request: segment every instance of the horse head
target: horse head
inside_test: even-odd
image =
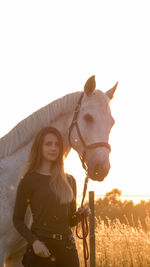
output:
[[[111,111],[109,105],[110,100],[112,99],[117,86],[117,82],[113,88],[109,90],[105,93],[100,90],[95,90],[96,85],[95,80],[95,76],[91,76],[86,82],[84,88],[84,92],[81,96],[77,105],[75,109],[73,119],[69,131],[69,140],[70,144],[78,153],[81,159],[84,168],[86,169],[88,177],[94,180],[102,181],[107,175],[110,169],[109,154],[111,150],[111,146],[108,144],[110,131],[114,124],[114,120],[111,114]]]

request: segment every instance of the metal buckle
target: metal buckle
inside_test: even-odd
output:
[[[63,238],[61,234],[53,234],[52,237],[57,240],[62,240]]]

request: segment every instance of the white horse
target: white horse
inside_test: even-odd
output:
[[[109,158],[110,148],[108,141],[110,131],[114,123],[114,119],[112,118],[109,103],[112,98],[116,88],[117,84],[111,89],[105,93],[99,90],[95,90],[95,77],[93,76],[88,79],[84,87],[84,92],[76,92],[65,96],[51,103],[35,112],[15,126],[10,132],[0,139],[0,267],[5,263],[5,266],[10,267],[18,267],[22,266],[21,261],[26,248],[27,243],[20,235],[13,226],[12,217],[15,199],[16,189],[19,182],[22,177],[22,172],[28,157],[33,140],[37,132],[43,127],[50,125],[56,127],[62,134],[64,142],[64,151],[67,156],[72,146],[77,152],[82,160],[83,166],[86,166],[90,178],[102,181],[107,174],[110,168]],[[31,213],[27,212],[25,220],[28,227],[31,227]]]

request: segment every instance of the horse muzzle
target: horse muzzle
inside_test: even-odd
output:
[[[97,181],[101,181],[100,182],[104,180],[104,179],[108,174],[110,169],[110,165],[109,163],[106,165],[97,164],[94,166],[88,167],[88,177],[93,180]]]

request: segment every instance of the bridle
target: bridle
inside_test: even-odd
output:
[[[88,168],[85,162],[85,158],[86,150],[89,149],[93,149],[99,147],[105,147],[110,151],[111,151],[111,147],[108,143],[104,142],[98,142],[88,145],[86,144],[82,135],[81,136],[80,128],[79,128],[77,120],[78,116],[81,106],[82,99],[84,95],[84,93],[82,93],[77,104],[75,108],[73,119],[71,124],[69,128],[69,135],[68,137],[70,146],[72,147],[71,142],[71,132],[74,126],[75,127],[76,127],[77,132],[84,149],[82,155],[79,154],[80,159],[82,163],[82,165],[86,172],[86,176],[84,184],[83,195],[81,205],[82,208],[83,206],[83,204],[85,197],[87,189],[88,177]],[[76,230],[76,234],[78,238],[83,239],[83,243],[84,259],[85,267],[87,267],[87,261],[89,257],[89,254],[88,247],[86,239],[88,235],[89,230],[88,229],[88,224],[87,217],[83,216],[82,221],[81,219],[82,232],[82,236],[79,235],[78,229],[78,225],[77,223]]]
[[[110,144],[109,144],[105,142],[98,142],[88,145],[86,145],[86,144],[83,137],[82,137],[79,126],[78,127],[78,123],[77,120],[78,116],[81,106],[82,99],[84,95],[84,93],[82,93],[76,106],[74,112],[74,114],[72,122],[69,128],[69,134],[68,139],[69,137],[69,143],[72,148],[71,141],[71,132],[74,126],[75,127],[76,127],[77,132],[81,142],[84,148],[83,154],[81,155],[79,154],[80,159],[82,163],[83,168],[86,170],[87,170],[87,166],[85,162],[85,158],[86,150],[90,149],[94,149],[98,147],[105,147],[110,151],[111,151],[111,147]]]
[[[75,109],[73,117],[72,122],[69,128],[69,135],[68,137],[70,146],[72,147],[71,142],[71,134],[73,127],[76,127],[77,132],[80,140],[82,144],[84,149],[82,155],[79,154],[80,159],[82,163],[82,165],[86,172],[86,176],[84,184],[83,195],[81,205],[82,208],[85,197],[87,189],[87,185],[89,177],[88,176],[88,168],[85,162],[85,158],[86,150],[89,149],[93,149],[99,147],[106,147],[110,152],[111,150],[111,145],[105,142],[98,142],[88,145],[86,144],[82,135],[81,134],[80,128],[79,128],[77,120],[78,116],[81,106],[82,99],[84,95],[84,93],[82,93],[76,106]],[[82,236],[79,235],[78,226],[78,224],[77,223],[76,230],[76,234],[78,238],[83,239],[83,243],[84,259],[85,267],[87,267],[87,261],[89,257],[89,254],[88,247],[86,239],[88,235],[89,230],[88,229],[88,224],[87,217],[83,216],[82,221],[81,219],[82,232]]]

